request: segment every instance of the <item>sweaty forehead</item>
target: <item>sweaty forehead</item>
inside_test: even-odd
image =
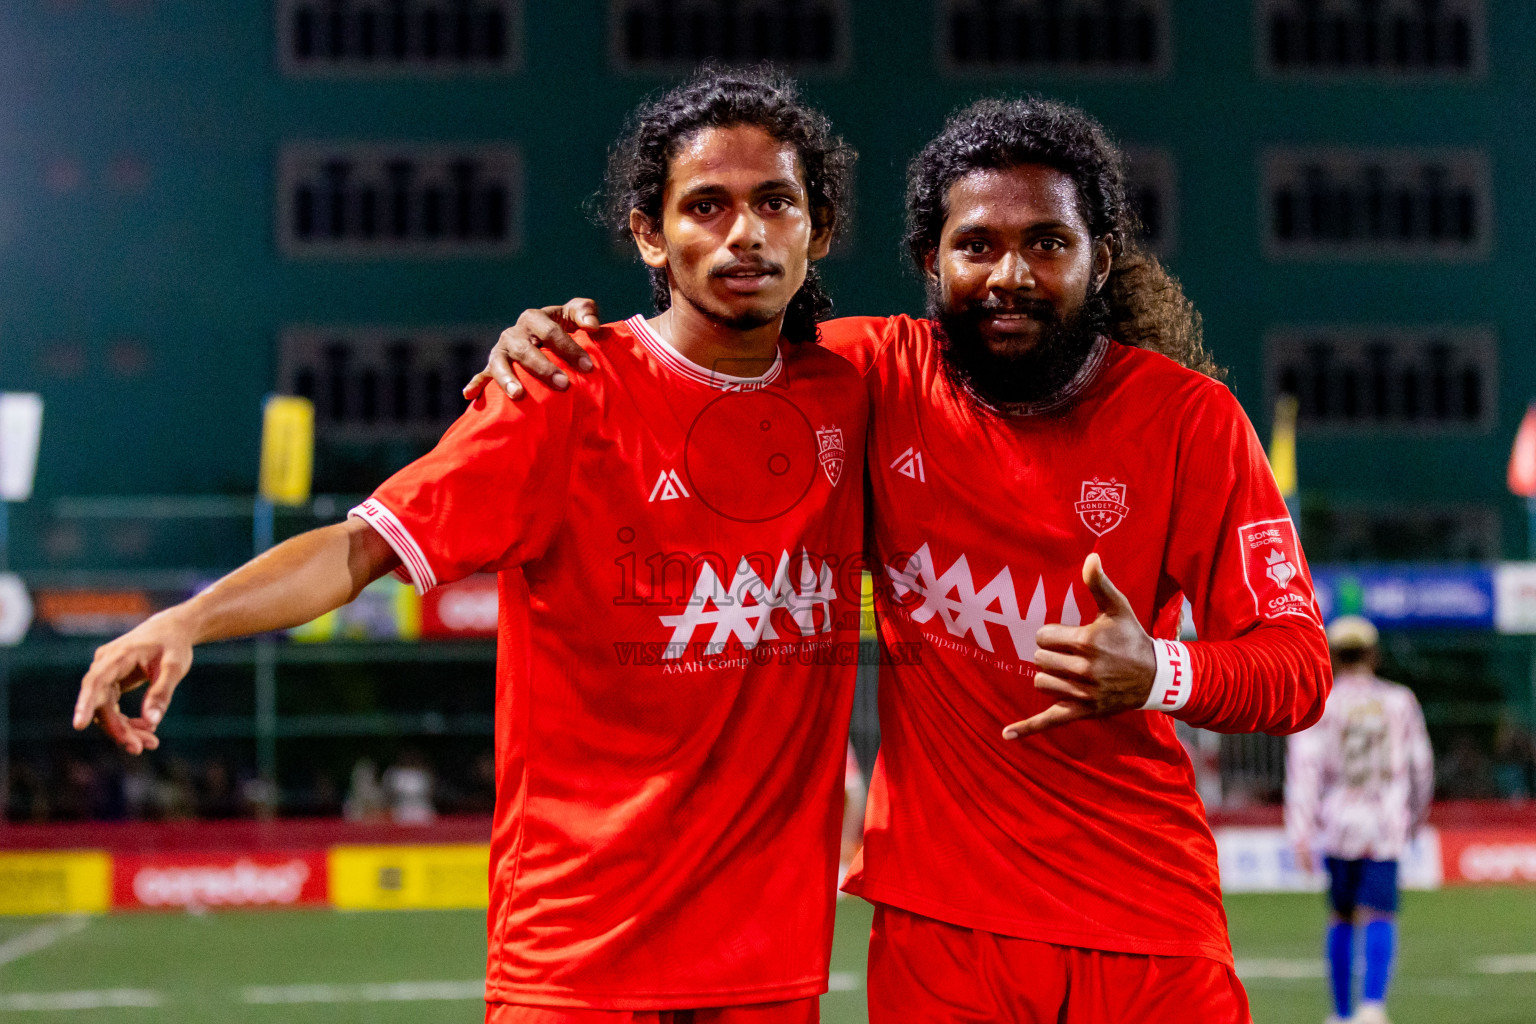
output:
[[[947,200],[946,230],[962,224],[984,224],[1002,230],[1024,228],[1033,223],[1053,222],[1077,228],[1086,234],[1089,229],[1082,215],[1076,183],[1067,173],[1042,164],[1028,164],[1004,169],[983,169],[970,172],[959,179],[950,187]]]
[[[797,152],[793,145],[774,138],[761,128],[744,125],[722,128],[705,128],[686,137],[669,161],[667,191],[671,193],[713,185],[743,188],[755,187],[760,181],[785,180],[803,184]]]

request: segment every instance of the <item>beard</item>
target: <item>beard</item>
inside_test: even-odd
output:
[[[1064,321],[1052,305],[1042,302],[999,302],[991,299],[954,308],[945,308],[936,281],[928,286],[929,317],[938,327],[941,354],[946,371],[956,383],[992,407],[1000,409],[1044,402],[1056,396],[1078,374],[1107,320],[1107,304],[1100,296],[1092,296]],[[1036,344],[1024,353],[1008,354],[994,352],[981,333],[981,322],[1002,309],[1029,314],[1041,326]]]

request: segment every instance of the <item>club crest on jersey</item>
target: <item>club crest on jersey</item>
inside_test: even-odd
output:
[[[1083,524],[1097,536],[1102,536],[1119,525],[1128,513],[1127,496],[1127,485],[1111,479],[1107,482],[1096,479],[1081,482],[1080,500],[1074,505]]]
[[[843,435],[840,428],[824,426],[815,432],[818,445],[818,458],[822,468],[830,483],[835,486],[839,483],[846,457]]]

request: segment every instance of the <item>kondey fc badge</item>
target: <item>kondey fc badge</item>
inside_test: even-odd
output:
[[[1097,536],[1102,536],[1119,525],[1128,513],[1127,496],[1127,486],[1112,479],[1106,482],[1095,479],[1081,483],[1081,499],[1074,505],[1083,524]]]
[[[839,483],[846,457],[843,434],[839,427],[828,427],[824,426],[815,432],[818,445],[818,458],[821,466],[831,484],[835,486]]]

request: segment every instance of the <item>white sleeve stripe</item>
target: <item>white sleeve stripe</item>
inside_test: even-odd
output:
[[[1180,710],[1187,704],[1193,689],[1194,677],[1186,644],[1177,641],[1154,638],[1156,669],[1153,687],[1143,709],[1171,712]]]
[[[360,518],[380,534],[401,559],[403,568],[419,594],[424,594],[437,585],[435,575],[420,546],[390,510],[374,499],[370,498],[351,510],[348,516]]]

